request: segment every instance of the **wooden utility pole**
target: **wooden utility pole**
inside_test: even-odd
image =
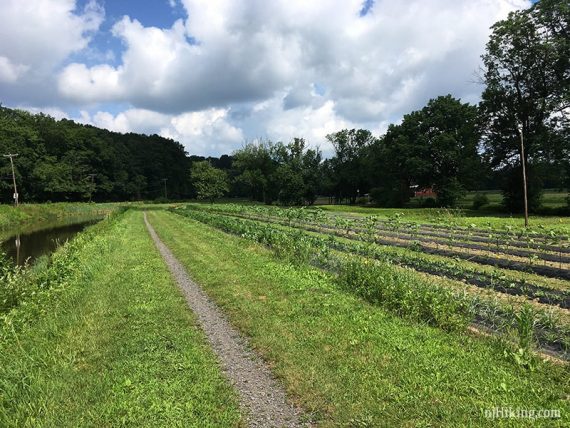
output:
[[[89,194],[89,202],[92,202],[92,194],[95,187],[94,179],[96,175],[97,174],[88,174],[88,176],[86,177],[90,178],[92,187],[91,188]]]
[[[18,156],[18,154],[5,154],[4,157],[10,158],[12,173],[14,192],[13,199],[14,197],[15,206],[19,206],[19,197],[17,189],[17,185],[16,182],[14,165],[13,158]]]
[[[163,178],[162,180],[164,183],[164,196],[165,200],[169,199],[167,197],[167,178]]]
[[[520,153],[521,155],[521,161],[523,180],[524,213],[525,219],[525,227],[528,227],[529,222],[528,211],[528,204],[527,187],[526,166],[526,162],[524,148],[523,126],[521,122],[518,125],[519,135],[520,133],[521,149]]]

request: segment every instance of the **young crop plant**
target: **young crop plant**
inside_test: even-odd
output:
[[[371,303],[381,306],[403,317],[427,323],[449,331],[462,331],[471,321],[471,316],[468,305],[462,300],[457,298],[448,290],[426,282],[420,281],[412,275],[396,271],[393,267],[386,263],[352,258],[341,265],[337,281],[346,290],[356,293]]]

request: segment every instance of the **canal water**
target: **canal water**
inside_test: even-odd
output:
[[[69,220],[62,224],[53,223],[41,225],[15,232],[8,238],[1,241],[0,250],[3,253],[17,265],[32,264],[39,256],[47,255],[56,250],[60,246],[72,238],[88,226],[98,222],[100,218],[95,219],[91,218],[87,220]]]

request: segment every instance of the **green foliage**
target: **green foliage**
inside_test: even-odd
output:
[[[357,196],[366,192],[368,178],[366,169],[364,168],[367,148],[371,146],[375,141],[375,139],[370,131],[363,129],[346,129],[335,133],[327,135],[327,140],[331,143],[335,150],[335,156],[326,162],[325,168],[327,173],[330,188],[328,189],[330,193],[334,194],[336,199],[340,201],[346,199],[352,204],[356,203]]]
[[[229,191],[229,180],[226,172],[220,169],[215,168],[207,161],[193,163],[190,174],[193,186],[195,187],[198,199],[209,200],[212,204],[216,198],[217,199],[221,197]]]
[[[479,134],[477,127],[477,108],[468,104],[464,104],[450,95],[433,99],[421,110],[405,115],[401,125],[391,125],[384,137],[372,145],[369,150],[368,168],[373,183],[380,185],[375,188],[373,197],[379,206],[402,206],[408,202],[411,196],[410,185],[415,184],[423,188],[433,188],[437,195],[437,201],[439,206],[454,206],[467,187],[471,186],[477,179],[481,161],[477,149]]]
[[[474,210],[478,210],[484,206],[489,204],[489,200],[488,196],[484,193],[476,193],[473,198],[472,205],[472,209]]]
[[[353,259],[343,265],[338,277],[338,281],[345,289],[355,292],[370,302],[384,307],[403,317],[419,320],[446,330],[462,330],[471,322],[468,307],[454,296],[450,291],[419,280],[415,276],[396,271],[387,265],[376,262],[364,261]]]
[[[292,142],[288,144],[267,142],[250,143],[234,153],[234,165],[237,185],[245,186],[251,199],[270,204],[277,200],[283,205],[293,205],[314,204],[320,184],[321,170],[320,172],[321,154],[318,149],[308,149],[304,139],[294,138]]]
[[[506,176],[504,181],[503,194],[503,203],[507,210],[512,213],[520,213],[524,212],[524,201],[523,190],[522,171],[519,165],[505,171]],[[542,189],[542,183],[540,179],[534,172],[532,168],[527,168],[527,190],[528,206],[529,212],[537,212],[541,205]]]
[[[521,132],[524,141],[525,161],[529,166],[547,165],[547,169],[556,169],[558,165],[566,163],[570,152],[568,133],[568,115],[562,113],[567,109],[570,96],[570,45],[568,36],[570,29],[570,8],[567,2],[556,0],[537,1],[531,8],[512,12],[506,19],[495,24],[483,58],[484,66],[483,80],[486,86],[482,96],[481,109],[485,146],[485,154],[493,167],[510,170],[521,163]],[[521,205],[521,193],[511,187],[519,184],[513,181],[506,181],[505,190],[520,201],[506,201],[507,205],[515,207]]]
[[[121,134],[76,123],[65,119],[57,121],[53,118],[42,114],[34,115],[24,111],[11,109],[0,106],[0,140],[4,151],[20,154],[14,160],[19,193],[23,202],[68,201],[85,201],[91,198],[98,201],[153,199],[163,193],[162,178],[168,178],[168,193],[173,199],[188,195],[189,181],[187,174],[188,162],[184,149],[179,143],[155,135]],[[12,202],[12,183],[8,180],[0,180],[0,202]],[[3,157],[0,163],[0,175],[4,177],[12,175],[9,164]],[[89,174],[95,174],[93,182]]]

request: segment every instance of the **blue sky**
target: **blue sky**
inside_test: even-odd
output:
[[[310,0],[93,0],[1,0],[0,5],[0,102],[7,106],[47,112],[57,118],[65,117],[121,132],[157,133],[181,141],[189,153],[211,155],[230,153],[246,141],[258,138],[286,141],[299,136],[330,154],[325,135],[344,128],[365,127],[380,135],[390,123],[398,122],[404,114],[422,107],[431,98],[449,93],[466,101],[477,102],[482,88],[474,82],[491,25],[514,10],[530,6],[529,0]]]

